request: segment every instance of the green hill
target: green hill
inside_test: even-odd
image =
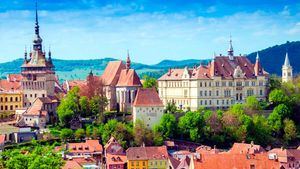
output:
[[[281,75],[281,67],[284,62],[285,54],[288,49],[290,62],[294,69],[295,74],[300,72],[300,40],[295,42],[288,42],[284,44],[280,45],[276,45],[259,51],[259,53],[262,65],[266,71],[267,71],[271,74]],[[109,61],[117,60],[112,58],[103,58],[105,59],[81,60],[67,60],[53,59],[55,66],[56,72],[59,77],[61,81],[69,79],[84,79],[91,69],[96,75],[100,75],[103,71]],[[201,63],[206,65],[209,60],[208,59],[204,60],[189,59],[187,60],[182,60],[178,61],[170,60],[164,60],[158,63],[159,64],[150,65],[139,63],[132,63],[132,67],[137,70],[138,74],[142,77],[145,75],[149,75],[153,77],[157,78],[164,74],[169,68],[182,68],[186,66],[192,67]],[[20,67],[23,62],[23,59],[17,59],[12,61],[4,63],[0,63],[0,77],[4,79],[7,74],[14,73],[20,73]],[[255,62],[256,52],[248,54],[249,59],[253,62]]]

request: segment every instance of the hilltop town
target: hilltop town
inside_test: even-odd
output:
[[[45,52],[40,32],[38,13],[36,8],[34,35],[32,48],[29,52],[25,49],[23,62],[20,66],[21,74],[9,74],[6,79],[0,79],[0,147],[1,151],[0,168],[61,168],[65,169],[90,168],[125,169],[202,169],[221,168],[230,169],[255,168],[276,169],[300,168],[299,126],[300,118],[300,79],[293,74],[293,63],[290,63],[287,51],[282,66],[282,77],[276,77],[269,74],[257,53],[256,60],[253,64],[245,55],[235,55],[232,38],[229,39],[229,46],[226,54],[214,55],[208,63],[182,68],[171,68],[158,79],[151,77],[140,77],[132,67],[130,53],[124,57],[125,62],[119,60],[109,61],[102,75],[95,75],[91,70],[84,80],[67,80],[61,83],[56,73],[52,57],[52,51]]]

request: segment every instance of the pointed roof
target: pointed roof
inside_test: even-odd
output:
[[[284,66],[289,67],[291,66],[290,63],[288,55],[288,52],[286,52],[285,60],[284,65]]]
[[[134,69],[123,69],[120,74],[120,76],[118,82],[116,86],[121,86],[119,87],[126,86],[142,86],[141,81],[140,83],[140,79],[139,77]]]
[[[234,52],[232,44],[232,39],[230,34],[229,47],[229,48],[227,52],[228,52],[228,56],[233,57],[234,56]]]
[[[159,96],[155,88],[146,88],[148,89],[139,88],[136,97],[134,101],[133,106],[163,106],[163,103],[159,97]]]
[[[255,76],[262,75],[263,74],[263,70],[261,64],[260,63],[259,54],[257,51],[256,62],[254,66],[254,68]]]
[[[122,70],[125,69],[126,66],[125,65],[122,61],[110,61],[106,67],[103,74],[102,74],[101,78],[105,86],[106,85],[116,85],[118,82],[119,77]]]

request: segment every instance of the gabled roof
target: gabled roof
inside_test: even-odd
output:
[[[163,160],[168,159],[168,154],[166,146],[158,146],[154,147],[132,147],[128,148],[126,152],[127,158],[129,160],[159,160],[159,159]]]
[[[236,68],[239,67],[241,68],[243,76],[243,78],[250,79],[255,78],[258,76],[256,75],[262,76],[268,75],[268,73],[264,71],[260,64],[261,63],[258,63],[255,68],[255,64],[252,64],[248,58],[244,56],[234,56],[232,60],[227,56],[215,56],[215,57],[212,61],[212,62],[207,65],[201,65],[198,67],[190,68],[188,69],[188,73],[190,77],[189,79],[211,79],[214,77],[221,77],[225,79],[231,79],[235,78],[233,76]],[[181,80],[183,77],[184,71],[186,68],[182,69],[171,69],[165,74],[158,79],[159,80]],[[260,73],[256,74],[255,69],[259,71],[259,72]]]
[[[23,78],[21,74],[8,74],[7,76],[7,80],[11,82],[20,82],[22,79]]]
[[[136,97],[134,101],[133,106],[163,106],[163,102],[161,101],[157,92],[155,89],[156,88],[147,88],[149,89],[143,88],[139,88],[141,89],[138,89]]]
[[[127,158],[125,154],[123,155],[107,154],[106,155],[106,161],[108,165],[110,165],[115,164],[113,165],[121,164],[125,164],[127,162]]]
[[[118,82],[116,86],[121,86],[119,87],[128,86],[142,86],[142,84],[141,84],[139,76],[137,74],[134,69],[123,69],[120,74],[120,76]]]
[[[104,72],[101,77],[103,81],[104,85],[116,85],[118,82],[119,77],[121,72],[121,70],[125,69],[126,66],[124,65],[122,61],[110,61],[106,67],[104,71]]]
[[[72,153],[80,152],[82,153],[87,152],[85,153],[96,152],[101,152],[101,153],[103,152],[103,148],[101,144],[100,144],[98,140],[86,140],[86,142],[82,143],[67,143],[68,145],[68,151]]]
[[[228,153],[233,154],[254,154],[266,152],[260,145],[251,144],[241,143],[234,143],[232,147],[228,152]]]
[[[9,81],[6,79],[4,80],[0,80],[0,93],[1,91],[4,92],[17,92],[21,90],[21,82],[17,81]]]
[[[55,97],[39,97],[41,98],[36,98],[32,104],[25,112],[23,115],[26,116],[26,115],[33,116],[46,116],[48,112],[43,108],[44,104],[49,104],[58,102],[57,98]]]

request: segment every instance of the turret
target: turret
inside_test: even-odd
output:
[[[24,56],[24,62],[27,63],[27,47],[25,45]]]
[[[234,59],[234,50],[233,49],[231,36],[230,35],[229,46],[227,53],[228,52],[229,59],[232,60]]]
[[[262,75],[263,71],[261,66],[259,57],[259,53],[257,51],[256,62],[254,66],[254,68],[255,76]]]
[[[286,52],[286,54],[284,64],[282,67],[282,82],[286,82],[294,80],[293,79],[293,69],[291,65],[290,64],[289,58],[288,56],[288,52]]]
[[[127,51],[127,56],[126,65],[126,69],[129,70],[131,66],[131,62],[129,54],[129,51]]]

